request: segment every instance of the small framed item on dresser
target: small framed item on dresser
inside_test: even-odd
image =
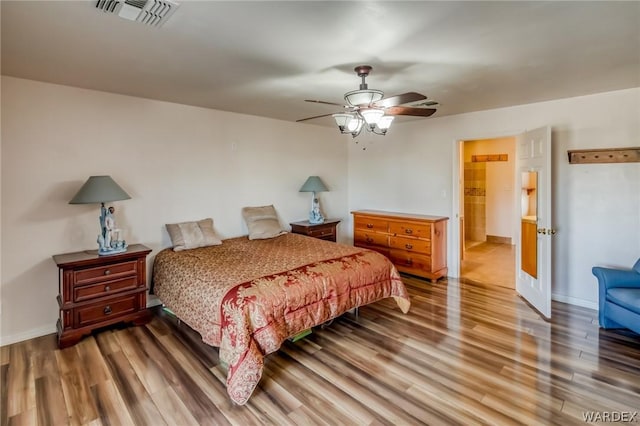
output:
[[[140,325],[147,323],[151,317],[146,307],[146,258],[152,249],[140,244],[129,245],[125,252],[106,256],[93,251],[84,251],[54,255],[53,259],[59,268],[59,294],[57,298],[60,312],[59,318],[57,322],[58,346],[64,348],[75,344],[86,335],[99,328],[122,322]]]

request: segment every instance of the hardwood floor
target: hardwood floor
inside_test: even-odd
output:
[[[218,364],[217,351],[200,343],[198,336],[166,315],[158,315],[146,326],[104,331],[69,348],[58,351],[54,334],[1,348],[1,425],[127,424],[148,425],[348,424],[448,425],[453,424],[556,424],[561,425],[584,424],[584,412],[634,412],[640,410],[640,336],[627,331],[599,331],[596,311],[553,302],[552,322],[542,321],[512,290],[450,279],[432,284],[416,278],[404,277],[413,302],[409,314],[403,315],[391,299],[361,308],[358,319],[349,313],[297,343],[286,342],[279,352],[267,356],[262,381],[245,407],[231,404],[224,387],[225,375]]]

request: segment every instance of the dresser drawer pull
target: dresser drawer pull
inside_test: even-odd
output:
[[[372,224],[366,224],[366,227],[370,229],[371,229],[375,226]]]
[[[375,241],[370,237],[366,237],[366,242],[368,243],[372,243]]]
[[[412,244],[405,244],[405,248],[407,249],[411,249],[413,248]]]
[[[405,265],[412,265],[413,263],[412,259],[407,259],[405,263],[407,264]]]
[[[412,234],[413,232],[413,230],[409,228],[408,228],[406,229],[405,230],[406,234]]]
[[[112,272],[108,269],[104,271],[104,275],[108,275]]]
[[[104,287],[104,291],[107,292],[111,290],[111,287],[108,285]]]
[[[107,305],[104,309],[103,311],[105,315],[108,315],[112,313],[112,309],[111,307]]]

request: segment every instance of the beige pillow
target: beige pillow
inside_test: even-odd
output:
[[[273,205],[268,206],[254,207],[244,207],[242,210],[242,215],[248,228],[250,240],[274,238],[287,232],[281,228],[275,209]]]
[[[166,224],[166,228],[170,236],[174,251],[180,251],[195,248],[222,244],[222,242],[215,233],[213,227],[213,220],[209,218],[198,221],[173,224]]]

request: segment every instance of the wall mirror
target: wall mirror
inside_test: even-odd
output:
[[[521,217],[521,269],[533,277],[537,278],[537,196],[538,173],[534,171],[522,172]]]

